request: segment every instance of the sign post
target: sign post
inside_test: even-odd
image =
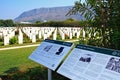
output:
[[[48,80],[52,80],[52,70],[48,68]]]

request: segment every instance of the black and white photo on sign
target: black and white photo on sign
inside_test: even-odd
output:
[[[59,55],[62,53],[62,52],[64,48],[65,47],[60,47],[56,53],[54,54]]]
[[[107,69],[120,73],[120,58],[111,57],[108,62],[106,66],[106,70]]]
[[[48,45],[42,50],[48,52],[52,47],[54,45]]]
[[[86,54],[82,55],[79,59],[79,61],[88,63],[91,62],[92,56],[91,54]]]

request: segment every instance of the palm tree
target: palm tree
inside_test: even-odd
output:
[[[117,17],[120,16],[120,11],[119,6],[120,8],[119,3],[120,5],[120,0],[85,0],[85,2],[83,2],[81,0],[77,1],[76,1],[74,6],[67,14],[67,15],[76,14],[80,13],[83,17],[84,15],[85,20],[89,21],[89,23],[87,23],[87,27],[91,25],[88,24],[92,22],[92,26],[94,26],[100,28],[101,28],[102,36],[103,47],[107,47],[111,44],[108,44],[111,39],[110,34],[110,33],[107,33],[106,34],[106,30],[110,31],[114,30],[115,26],[113,23],[113,22],[115,23],[116,21],[114,17],[117,16]],[[119,14],[114,13],[117,12],[119,13]],[[115,6],[116,8],[112,8]],[[118,24],[116,27],[118,28]],[[109,25],[112,24],[112,26]],[[111,31],[111,33],[111,35],[112,33]],[[116,3],[116,6],[115,5]],[[119,25],[120,27],[120,24]]]

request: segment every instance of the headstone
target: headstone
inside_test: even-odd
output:
[[[78,31],[77,34],[77,40],[80,36],[80,31]]]
[[[60,37],[61,35],[62,39],[63,41],[65,39],[65,35],[61,29],[59,29]]]
[[[18,40],[18,44],[23,44],[23,34],[20,28],[19,31]]]
[[[39,39],[43,38],[42,37],[41,30],[39,30]]]
[[[57,28],[56,28],[53,34],[53,40],[56,40],[57,36]]]
[[[9,45],[9,36],[8,35],[4,35],[4,45]]]
[[[91,38],[91,33],[88,34],[89,38]]]
[[[32,43],[36,42],[36,35],[34,33],[32,36]]]
[[[83,36],[85,39],[85,30],[83,28]]]
[[[47,39],[47,34],[44,33],[44,40]]]
[[[70,39],[72,39],[72,33],[70,31]]]

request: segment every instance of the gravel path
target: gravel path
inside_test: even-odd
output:
[[[39,46],[41,44],[34,44],[32,45],[19,46],[11,47],[4,48],[0,48],[0,50],[4,50],[15,49],[28,47]]]

